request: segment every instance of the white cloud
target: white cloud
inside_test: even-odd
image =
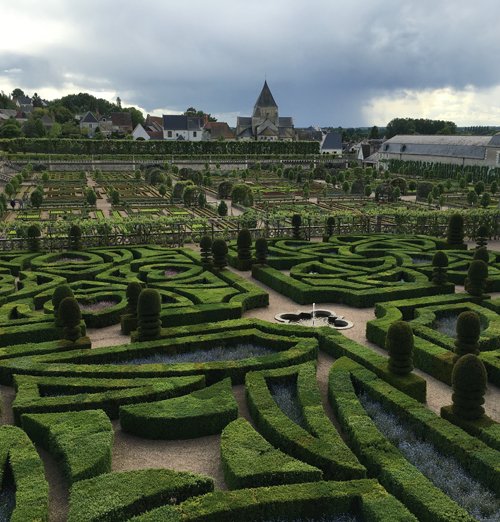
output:
[[[453,121],[459,126],[482,125],[500,126],[500,106],[494,102],[500,99],[500,84],[498,86],[486,89],[480,89],[470,86],[460,90],[449,87],[437,89],[411,90],[401,90],[374,97],[363,107],[362,112],[365,121],[384,126],[393,118],[402,117],[439,119]]]

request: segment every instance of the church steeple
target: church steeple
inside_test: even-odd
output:
[[[275,101],[268,85],[266,80],[258,98],[255,104],[254,108],[272,107],[277,109],[278,107]]]

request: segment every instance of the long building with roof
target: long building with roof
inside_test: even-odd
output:
[[[258,98],[254,106],[253,115],[250,117],[238,117],[236,135],[238,139],[242,139],[268,141],[283,140],[290,141],[295,139],[295,134],[293,120],[291,117],[279,117],[278,104],[277,106],[266,80]]]
[[[383,162],[393,159],[407,161],[417,161],[454,164],[466,166],[473,165],[493,167],[500,167],[500,132],[492,136],[451,136],[437,135],[433,136],[423,135],[396,135],[383,143],[378,153],[378,161]]]

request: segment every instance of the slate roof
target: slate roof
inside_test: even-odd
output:
[[[491,140],[491,136],[436,136],[414,135],[398,135],[384,142],[379,152],[399,154],[437,156],[480,159],[484,159],[485,155],[485,149]]]
[[[323,150],[342,150],[342,139],[341,135],[337,132],[329,132],[326,136],[321,148]]]
[[[201,118],[183,115],[163,115],[163,128],[166,130],[171,130],[176,131],[185,130],[198,131],[202,129]]]
[[[209,131],[212,139],[216,139],[220,137],[227,139],[232,139],[235,137],[234,133],[226,122],[207,122],[204,129]]]
[[[92,112],[88,111],[83,117],[80,123],[98,123],[98,121]]]
[[[255,107],[278,107],[268,86],[267,81],[265,81],[264,85],[260,94],[255,104]]]
[[[496,133],[491,139],[488,145],[491,146],[496,147],[500,147],[500,133]]]
[[[113,126],[122,127],[132,127],[132,118],[130,113],[126,112],[115,112],[110,114],[110,116]]]
[[[252,124],[252,117],[248,117],[238,116],[237,119],[237,126],[246,127],[251,126]]]
[[[279,127],[293,127],[293,118],[291,117],[279,117]]]
[[[369,144],[364,144],[363,142],[360,146],[362,155],[362,159],[365,159],[369,157],[370,156],[371,148]]]

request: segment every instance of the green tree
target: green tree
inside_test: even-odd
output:
[[[369,138],[370,139],[379,139],[379,130],[377,126],[375,125],[370,129]]]
[[[44,197],[42,191],[38,189],[36,189],[31,193],[30,198],[31,205],[39,209],[43,202]]]
[[[0,138],[19,138],[22,134],[21,126],[15,119],[11,118],[5,123],[0,127]]]
[[[487,208],[491,203],[491,196],[488,192],[484,192],[481,197],[481,201],[480,203],[483,208]]]
[[[228,209],[227,205],[223,199],[219,204],[217,208],[217,212],[220,217],[228,216],[227,215]]]
[[[91,206],[93,206],[95,205],[97,200],[97,196],[94,190],[90,188],[88,188],[85,195],[87,204]]]

